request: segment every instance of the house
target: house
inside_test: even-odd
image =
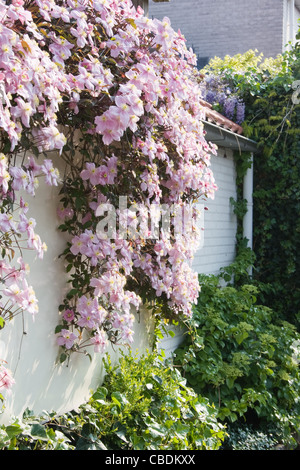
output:
[[[300,16],[300,0],[255,0],[251,2],[247,0],[172,0],[168,3],[159,4],[153,0],[149,0],[149,16],[161,19],[165,16],[169,17],[174,30],[180,29],[186,38],[188,47],[192,47],[198,58],[198,67],[201,68],[208,63],[209,59],[216,56],[222,58],[226,55],[233,55],[256,49],[266,57],[274,57],[281,53],[289,42],[294,42]]]

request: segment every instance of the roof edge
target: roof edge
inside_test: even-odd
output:
[[[258,146],[256,142],[241,135],[231,131],[227,129],[222,128],[219,126],[207,121],[202,121],[204,125],[205,134],[205,138],[209,141],[221,147],[229,148],[243,152],[250,152],[254,153],[258,152]]]

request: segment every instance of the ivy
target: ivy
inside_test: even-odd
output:
[[[225,426],[217,420],[215,407],[209,404],[208,399],[197,395],[188,385],[177,369],[162,363],[160,355],[156,351],[139,356],[131,353],[121,356],[117,363],[113,364],[109,356],[105,358],[106,377],[103,384],[94,391],[87,402],[82,404],[79,409],[60,415],[54,413],[45,413],[37,418],[31,411],[27,410],[22,420],[14,420],[7,426],[0,427],[0,449],[23,450],[177,450],[214,450],[219,449],[226,435]]]
[[[193,317],[189,323],[189,333],[184,341],[175,352],[175,364],[180,367],[188,385],[194,389],[196,393],[206,396],[218,409],[218,418],[221,422],[253,425],[257,431],[265,427],[277,428],[281,440],[291,446],[295,446],[299,423],[299,406],[298,393],[300,384],[299,363],[299,334],[293,324],[278,319],[277,312],[264,305],[258,303],[258,287],[239,281],[239,286],[226,282],[227,274],[234,275],[237,266],[237,273],[246,272],[245,260],[237,259],[237,264],[228,268],[219,276],[199,276],[202,288],[198,303],[195,307]]]
[[[256,259],[253,275],[254,281],[261,287],[260,300],[279,313],[282,319],[286,319],[299,326],[300,296],[299,261],[300,239],[300,209],[299,198],[300,162],[299,158],[300,144],[300,110],[295,89],[295,84],[299,78],[300,51],[297,45],[291,50],[273,59],[263,60],[262,54],[258,55],[256,50],[223,59],[213,59],[203,72],[220,76],[221,80],[225,76],[235,91],[244,100],[246,107],[245,119],[243,125],[244,135],[258,142],[258,150],[254,158],[254,190],[253,194],[254,210],[253,228],[254,232],[253,247]],[[244,215],[245,207],[239,184],[249,162],[249,154],[236,155],[238,174],[238,200],[233,202],[235,211],[240,218]],[[239,226],[238,243],[244,244]]]

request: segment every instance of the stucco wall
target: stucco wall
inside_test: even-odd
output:
[[[66,280],[62,263],[58,256],[65,248],[65,241],[62,234],[56,228],[59,222],[56,216],[56,210],[58,198],[58,188],[41,184],[34,199],[26,196],[31,208],[27,215],[34,216],[37,221],[36,231],[48,247],[43,260],[36,259],[31,252],[24,252],[24,259],[30,264],[31,268],[29,280],[34,289],[39,302],[39,310],[33,322],[30,314],[16,316],[0,333],[0,358],[7,361],[9,368],[13,373],[16,382],[12,389],[11,394],[6,396],[5,413],[0,416],[0,422],[6,422],[13,416],[21,416],[26,408],[32,409],[37,414],[44,410],[62,412],[72,409],[87,399],[90,395],[90,391],[95,389],[101,382],[103,377],[102,356],[89,350],[92,354],[92,361],[86,356],[74,354],[68,366],[57,363],[58,349],[54,332],[56,326],[59,322],[58,306],[62,302],[64,290],[66,286]],[[135,341],[132,347],[134,351],[138,349],[142,351],[149,346],[153,326],[147,311],[136,317],[135,334]],[[63,165],[60,158],[57,156],[53,158],[55,165],[63,172]],[[118,354],[109,349],[112,359],[117,358]]]
[[[9,368],[13,371],[16,382],[12,389],[11,395],[7,396],[5,413],[0,416],[0,422],[8,423],[12,416],[21,416],[25,409],[29,408],[38,414],[45,410],[61,413],[75,408],[89,398],[91,390],[95,390],[103,378],[102,356],[98,354],[92,355],[92,361],[81,355],[73,355],[68,367],[64,364],[57,364],[58,349],[54,333],[55,327],[58,323],[58,307],[63,297],[66,280],[62,263],[58,256],[65,249],[65,239],[57,229],[58,221],[56,215],[59,188],[40,185],[35,199],[28,197],[31,208],[28,217],[35,215],[37,222],[36,231],[47,244],[48,249],[43,260],[35,259],[31,252],[24,253],[25,260],[31,265],[30,281],[39,301],[39,312],[33,321],[30,315],[18,316],[0,332],[0,358],[7,361]],[[235,196],[235,171],[233,158],[231,152],[220,149],[218,157],[212,157],[212,168],[219,188],[214,201],[209,200],[204,203],[209,208],[204,214],[204,233],[203,246],[196,255],[194,266],[195,270],[202,273],[213,273],[234,259],[236,223],[229,201],[230,196]],[[135,328],[135,341],[132,348],[142,353],[151,344],[153,327],[149,313],[144,311],[137,318]],[[167,355],[182,341],[183,330],[176,328],[174,338],[167,337],[161,344]],[[59,156],[54,156],[54,163],[63,172],[63,166]],[[118,355],[110,348],[109,352],[115,360]]]

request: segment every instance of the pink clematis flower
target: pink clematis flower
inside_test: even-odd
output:
[[[57,340],[58,345],[63,346],[67,349],[71,349],[78,338],[78,335],[67,329],[62,329],[58,335]]]
[[[82,170],[82,171],[80,174],[81,178],[85,181],[89,180],[92,185],[96,185],[99,184],[99,176],[100,171],[99,167],[97,168],[94,163],[86,163],[86,169]]]
[[[45,158],[44,163],[41,167],[42,172],[45,174],[46,178],[45,180],[47,184],[52,186],[52,185],[56,186],[58,185],[59,171],[55,168],[53,167],[53,163],[51,159],[46,159]]]
[[[70,323],[74,320],[75,316],[74,311],[71,309],[66,309],[64,313],[63,318],[69,323]]]
[[[10,391],[11,387],[15,384],[15,381],[12,375],[12,372],[8,369],[2,364],[0,364],[0,389],[3,388],[9,391]]]
[[[30,119],[32,115],[33,115],[35,111],[34,109],[29,102],[25,102],[22,98],[16,98],[16,103],[17,101],[18,106],[12,109],[12,112],[15,117],[20,117],[21,120],[24,126],[29,127],[30,127]]]
[[[107,335],[105,331],[101,329],[97,329],[96,335],[91,338],[91,343],[94,344],[94,351],[97,353],[103,353],[106,349],[108,345],[108,339]]]

